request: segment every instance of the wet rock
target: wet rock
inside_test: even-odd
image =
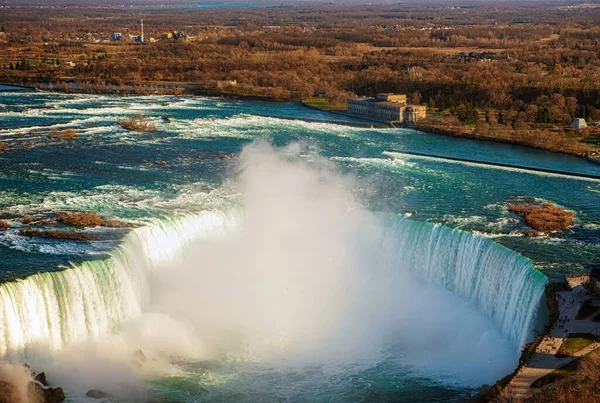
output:
[[[44,386],[48,387],[49,385],[46,376],[44,372],[41,372],[34,377],[34,380],[38,382]]]
[[[42,231],[35,229],[22,229],[18,232],[21,236],[34,237],[46,238],[53,239],[62,239],[80,241],[95,241],[99,240],[99,237],[93,234],[89,234],[81,232],[64,231],[60,230],[46,231]]]
[[[164,115],[162,118],[163,122],[169,124],[167,123],[171,123],[170,119],[168,117],[164,117]]]
[[[132,362],[135,367],[139,369],[140,369],[147,360],[147,358],[141,349],[135,352],[133,356]]]
[[[64,401],[65,399],[65,395],[63,390],[60,386],[56,388],[50,388],[44,389],[44,403],[60,403]]]
[[[89,397],[97,399],[106,398],[110,397],[110,394],[107,393],[100,390],[99,390],[94,389],[90,390],[85,394]]]
[[[62,403],[65,399],[65,395],[63,389],[60,387],[55,388],[45,387],[36,382],[30,382],[28,390],[28,400],[32,402],[55,403]]]
[[[134,353],[133,358],[137,361],[143,363],[147,361],[147,358],[144,353],[141,349],[139,349]]]
[[[225,154],[220,154],[219,157],[221,160],[228,160],[230,158],[229,155]]]
[[[162,160],[160,161],[155,161],[155,164],[162,166],[166,165],[166,161]]]
[[[22,223],[25,224],[32,224],[34,221],[33,217],[29,216],[23,216],[22,219]]]

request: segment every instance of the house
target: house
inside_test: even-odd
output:
[[[358,98],[352,98],[348,100],[348,107],[347,111],[351,114],[385,121],[407,123],[414,123],[418,120],[426,117],[426,106],[422,105],[407,105],[407,96],[404,94],[398,94],[382,93],[373,98],[368,98],[364,97]]]
[[[571,127],[575,129],[583,129],[587,128],[587,125],[585,119],[581,118],[575,118],[572,123]]]
[[[596,295],[600,295],[600,265],[596,265],[598,266],[593,267],[589,274],[589,281],[587,285],[588,290],[589,294]]]

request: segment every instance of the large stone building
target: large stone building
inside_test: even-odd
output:
[[[407,97],[403,94],[378,94],[376,98],[368,98],[364,97],[358,98],[352,98],[348,100],[348,112],[357,115],[371,118],[379,120],[404,123],[413,123],[422,118],[426,118],[426,106],[420,105],[411,105],[407,104]]]

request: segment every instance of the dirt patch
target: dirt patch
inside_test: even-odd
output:
[[[530,227],[535,230],[545,232],[559,231],[565,229],[573,224],[574,212],[568,211],[560,207],[555,206],[550,203],[543,203],[542,205],[526,204],[513,204],[509,205],[508,210],[522,216]]]
[[[79,136],[79,134],[73,129],[69,129],[61,130],[55,129],[50,133],[48,134],[48,138],[49,138],[53,140],[65,141],[69,141],[73,140]]]
[[[131,131],[142,132],[151,132],[156,130],[156,126],[151,120],[151,119],[143,115],[139,114],[129,119],[118,122],[119,125],[126,129]]]
[[[104,219],[96,212],[66,212],[64,213],[59,213],[57,217],[57,221],[63,224],[68,225],[82,227],[94,227],[98,226],[116,228],[125,228],[134,226],[130,223],[115,219]]]

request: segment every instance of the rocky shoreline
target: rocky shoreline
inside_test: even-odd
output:
[[[475,140],[486,141],[516,145],[532,148],[574,156],[588,158],[589,151],[585,151],[577,149],[557,149],[556,147],[545,144],[531,142],[529,139],[524,139],[520,140],[513,138],[504,138],[496,136],[488,135],[483,134],[474,130],[468,130],[468,128],[460,127],[452,127],[429,124],[420,122],[415,125],[415,129],[422,132],[434,134],[438,134]]]
[[[20,365],[16,365],[4,364],[4,366],[0,371],[0,403],[60,403],[65,401],[65,395],[62,387],[51,387],[44,372],[36,373],[31,371],[30,367],[26,364]]]

